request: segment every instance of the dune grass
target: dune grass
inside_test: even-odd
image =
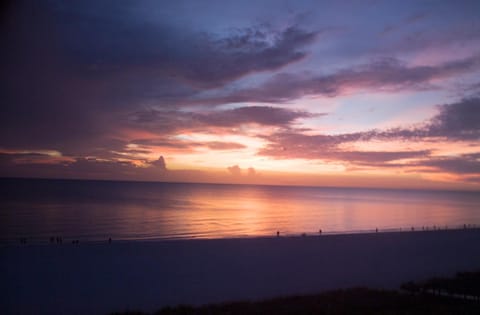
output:
[[[430,295],[415,295],[400,293],[396,291],[385,291],[362,288],[353,288],[355,289],[340,290],[314,295],[283,297],[253,302],[249,301],[215,304],[196,307],[188,306],[166,307],[152,314],[157,315],[188,315],[192,314],[207,315],[228,314],[232,315],[275,314],[281,315],[300,314],[322,314],[329,315],[352,314],[388,314],[392,315],[407,314],[480,314],[480,304],[477,302]],[[114,313],[111,315],[145,315],[149,313],[127,311],[122,313]]]

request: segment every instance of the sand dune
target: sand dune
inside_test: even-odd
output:
[[[101,314],[128,309],[151,311],[167,305],[186,304],[200,304],[230,300],[256,299],[284,295],[318,292],[330,289],[357,286],[368,286],[374,288],[396,288],[403,282],[480,268],[480,229],[467,230],[340,235],[246,239],[194,240],[184,241],[141,241],[52,245],[21,245],[1,247],[0,314]]]

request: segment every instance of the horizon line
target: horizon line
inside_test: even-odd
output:
[[[370,186],[366,187],[358,186],[337,186],[313,185],[291,184],[284,184],[240,183],[214,182],[174,181],[146,180],[124,179],[99,179],[77,178],[67,178],[35,177],[6,177],[0,176],[0,180],[38,180],[61,181],[80,181],[107,182],[130,183],[162,184],[173,184],[206,185],[218,185],[241,186],[254,186],[277,187],[313,188],[328,189],[355,189],[376,190],[399,191],[422,191],[429,192],[427,191],[438,192],[466,192],[471,193],[476,192],[480,193],[480,189],[456,189],[434,188],[423,188],[381,187]]]

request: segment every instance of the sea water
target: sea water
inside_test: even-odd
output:
[[[101,241],[111,238],[115,240],[148,239],[179,239],[247,237],[286,235],[315,235],[333,233],[350,233],[397,230],[401,231],[480,227],[480,196],[479,192],[340,188],[206,184],[136,182],[24,179],[0,179],[0,243],[18,242],[21,237],[33,242],[48,242],[50,237],[62,237],[65,242],[71,239]]]

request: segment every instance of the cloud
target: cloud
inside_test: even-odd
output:
[[[227,169],[230,173],[231,174],[235,176],[240,176],[242,172],[241,168],[237,165],[234,165],[227,168]]]
[[[434,158],[429,150],[380,152],[347,150],[343,144],[374,140],[437,141],[466,141],[476,145],[480,137],[480,102],[478,97],[438,106],[438,115],[420,126],[331,135],[313,135],[300,129],[302,120],[321,115],[278,105],[307,96],[323,95],[332,97],[355,91],[407,91],[437,88],[440,80],[474,74],[480,67],[479,55],[427,66],[411,65],[390,57],[334,70],[338,64],[326,64],[335,58],[328,56],[319,63],[319,51],[310,55],[310,47],[329,46],[328,41],[315,46],[319,32],[285,22],[281,27],[252,24],[245,20],[238,29],[221,29],[209,21],[185,23],[191,13],[180,17],[174,14],[157,15],[168,11],[163,3],[160,10],[150,10],[154,4],[117,1],[102,3],[87,1],[68,3],[49,1],[45,2],[12,2],[0,29],[0,68],[1,87],[0,146],[17,153],[1,154],[1,160],[8,174],[20,169],[31,174],[67,174],[73,178],[84,173],[99,178],[117,172],[123,176],[153,172],[159,176],[166,170],[165,160],[161,157],[156,161],[149,161],[154,147],[164,147],[170,151],[193,152],[198,149],[223,150],[240,150],[246,147],[243,143],[216,141],[198,142],[176,136],[183,132],[199,132],[217,135],[246,130],[252,125],[262,126],[271,134],[262,138],[270,143],[258,153],[277,158],[302,158],[336,160],[357,165],[393,167],[416,162],[418,167],[457,172],[473,172],[478,162],[469,156]],[[272,103],[276,106],[247,106],[247,102]],[[59,157],[40,152],[45,149],[61,152]],[[478,86],[470,76],[465,82],[474,90]],[[475,34],[476,28],[465,30],[464,38]],[[411,16],[410,23],[420,23],[421,16]],[[352,55],[354,60],[365,60],[368,56]],[[311,67],[316,72],[294,72]],[[464,24],[457,24],[457,30],[464,29]],[[465,56],[474,51],[466,47]],[[139,144],[132,150],[128,144]]]
[[[478,184],[480,184],[480,175],[478,176],[467,176],[463,178],[464,181],[473,183]]]
[[[270,70],[275,70],[288,64],[299,60],[305,57],[306,53],[298,49],[312,42],[317,34],[302,30],[295,27],[289,27],[284,30],[273,34],[266,31],[252,28],[239,31],[239,34],[234,34],[229,37],[217,39],[202,39],[203,45],[202,50],[186,59],[180,60],[174,65],[170,71],[174,72],[195,85],[206,87],[213,87],[223,85],[249,73]],[[273,38],[271,44],[266,38]],[[185,51],[192,47],[185,47]]]
[[[232,175],[238,177],[242,176],[243,170],[237,165],[232,165],[234,166],[227,167],[228,172]],[[246,176],[250,178],[257,176],[257,173],[255,169],[256,168],[250,167],[246,169]]]
[[[41,3],[14,3],[0,31],[0,42],[4,48],[0,52],[1,81],[2,113],[0,117],[0,145],[12,149],[32,148],[37,149],[49,148],[74,156],[107,155],[112,151],[120,151],[122,146],[112,146],[112,139],[119,140],[118,131],[125,123],[124,118],[132,113],[150,108],[155,107],[172,113],[163,113],[167,122],[150,122],[161,131],[175,130],[175,123],[187,127],[176,112],[178,106],[194,104],[203,90],[222,86],[244,76],[257,72],[277,70],[306,56],[306,46],[315,40],[316,33],[292,25],[279,29],[251,26],[217,33],[178,25],[167,19],[151,23],[145,22],[141,5],[119,1],[104,5],[91,0],[67,4],[52,1]],[[191,115],[196,124],[207,128],[213,117]],[[229,122],[234,114],[225,112],[216,117],[225,125],[244,122]],[[276,123],[262,116],[259,109],[259,123]],[[250,115],[239,110],[236,114]]]
[[[410,151],[351,151],[343,150],[338,146],[344,142],[353,142],[361,139],[361,134],[350,134],[334,136],[314,135],[307,135],[292,133],[278,133],[273,137],[266,137],[271,141],[269,145],[259,151],[258,155],[270,156],[275,158],[286,159],[300,158],[314,160],[342,161],[354,164],[371,165],[380,165],[384,163],[405,159],[426,157],[430,154],[430,150]]]
[[[301,59],[306,55],[302,48],[314,40],[317,33],[302,30],[295,26],[290,26],[278,31],[259,26],[241,28],[225,32],[221,35],[203,30],[197,30],[176,26],[172,19],[167,18],[147,24],[141,9],[152,5],[147,3],[140,4],[110,3],[107,11],[104,5],[93,1],[87,1],[81,4],[59,5],[50,8],[58,19],[57,26],[68,53],[78,65],[83,66],[85,70],[91,69],[90,74],[96,76],[127,71],[141,76],[144,71],[151,68],[156,75],[204,88],[218,87],[253,72],[274,70]],[[151,10],[159,10],[154,5]]]
[[[161,156],[156,160],[155,161],[148,163],[152,166],[160,170],[165,171],[167,170],[165,161],[163,156]]]
[[[332,155],[331,159],[337,160],[341,160],[356,164],[371,165],[381,165],[388,162],[401,160],[404,159],[420,158],[427,157],[431,154],[429,150],[420,150],[418,151],[352,151],[340,151],[329,153]]]
[[[374,130],[353,133],[330,135],[313,135],[291,130],[278,132],[264,137],[270,143],[257,153],[260,155],[283,159],[300,158],[317,160],[341,161],[358,165],[367,165],[379,167],[406,166],[426,166],[433,167],[439,170],[450,171],[454,173],[472,172],[479,167],[478,155],[465,155],[458,159],[446,158],[438,159],[431,156],[431,150],[407,151],[350,151],[342,149],[341,145],[363,141],[379,140],[384,141],[398,140],[417,141],[480,141],[480,98],[467,98],[454,103],[438,106],[439,111],[434,117],[419,127],[411,128],[394,128],[386,130]],[[418,164],[412,163],[404,164],[390,163],[392,162],[405,159],[411,159],[422,160]]]
[[[0,150],[0,159],[4,165],[8,165],[12,166],[25,164],[37,165],[56,164],[60,164],[65,165],[70,163],[74,161],[74,158],[62,156],[60,152],[54,151],[43,150],[37,151],[21,151],[9,150],[11,151]]]
[[[97,179],[130,180],[162,180],[168,173],[164,159],[161,155],[158,160],[150,161],[139,159],[109,159],[85,158],[83,157],[63,159],[56,159],[39,154],[23,154],[19,153],[13,154],[0,153],[0,176],[5,177],[29,177],[62,178]]]
[[[144,139],[134,139],[129,143],[134,144],[144,147],[161,147],[168,148],[185,151],[192,151],[198,148],[207,148],[211,150],[238,150],[246,148],[246,146],[240,143],[234,142],[213,141],[199,142],[179,139],[177,138],[173,139],[167,136],[168,137],[160,137]],[[137,150],[128,150],[124,153],[136,153]],[[148,153],[151,151],[147,150],[140,150],[142,152],[144,151]]]
[[[440,106],[440,112],[433,120],[431,124],[427,128],[429,136],[439,136],[448,137],[449,139],[468,140],[480,140],[480,98],[476,97],[477,98],[468,98],[456,103],[444,105]]]
[[[215,141],[211,142],[208,142],[204,144],[210,149],[213,150],[235,150],[242,149],[246,148],[246,146],[242,144],[233,142],[226,142]]]
[[[438,113],[430,120],[425,122],[422,127],[408,128],[394,128],[384,131],[371,131],[363,134],[363,137],[369,139],[376,138],[381,139],[430,140],[441,138],[451,141],[471,141],[480,140],[480,124],[477,122],[480,121],[480,97],[472,97],[463,99],[455,103],[447,104],[438,106]]]
[[[386,26],[380,34],[380,36],[391,35],[395,32],[403,30],[404,28],[412,25],[428,18],[429,14],[422,12],[423,13],[418,13],[411,15],[404,19],[394,24],[389,24],[391,25]]]
[[[246,124],[255,124],[269,126],[281,126],[286,127],[293,123],[296,119],[314,117],[325,114],[315,114],[297,110],[292,110],[278,107],[264,106],[250,106],[224,110],[220,110],[205,112],[196,112],[150,109],[137,111],[129,115],[129,121],[131,125],[146,129],[166,132],[170,133],[180,130],[190,130],[207,129],[211,127],[228,128],[237,127]]]
[[[242,124],[255,123],[260,125],[273,126],[285,126],[290,124],[295,120],[301,118],[308,118],[316,116],[316,115],[303,111],[299,111],[282,108],[266,106],[252,106],[248,107],[242,107],[229,110],[214,112],[210,114],[203,114],[198,116],[199,120],[204,123],[213,126],[225,126],[227,127],[238,126]]]
[[[308,135],[292,130],[287,131],[282,131],[263,137],[270,143],[258,152],[261,155],[273,156],[279,158],[309,158],[313,159],[320,158],[329,152],[338,151],[338,146],[343,143],[356,141],[360,140],[364,137],[364,133],[357,133],[334,135],[324,135],[320,134],[316,135]]]
[[[428,159],[421,162],[416,165],[422,166],[431,167],[439,171],[450,173],[466,175],[480,175],[480,153],[475,153],[471,154],[464,154],[459,156],[453,157],[437,157]]]
[[[347,69],[343,69],[329,75],[317,76],[309,74],[280,73],[276,75],[259,87],[237,90],[226,96],[219,98],[217,102],[245,102],[249,101],[262,102],[284,102],[305,96],[318,95],[323,95],[332,97],[340,95],[351,90],[397,91],[402,90],[420,90],[436,88],[433,83],[437,79],[449,78],[462,73],[472,72],[480,68],[480,55],[432,66],[414,66],[410,67],[395,58],[384,58],[365,64]]]

